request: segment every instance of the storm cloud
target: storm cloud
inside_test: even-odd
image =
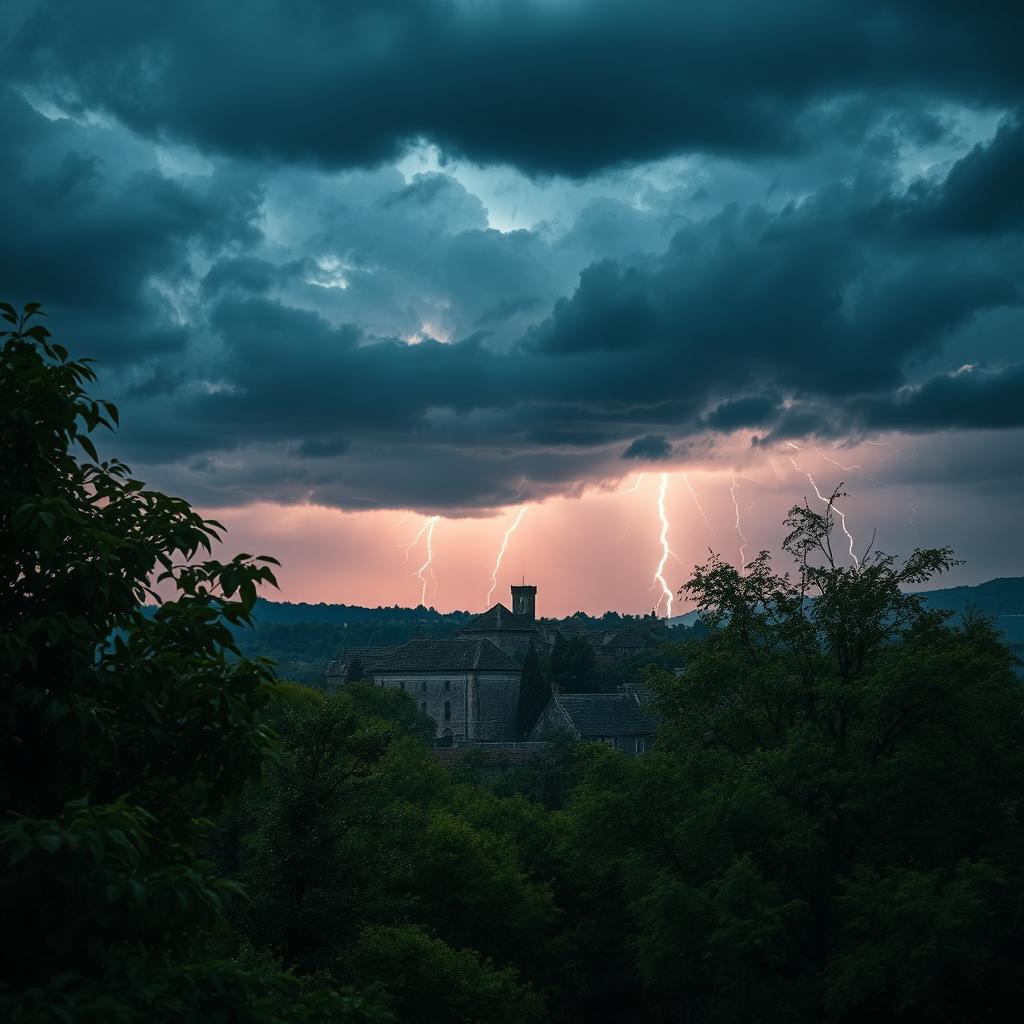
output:
[[[103,390],[123,406],[119,450],[150,479],[211,505],[311,501],[348,509],[405,508],[469,515],[613,482],[645,460],[736,458],[792,439],[860,439],[878,432],[1007,431],[1023,425],[1024,234],[1021,15],[1016,5],[866,4],[851,10],[797,2],[741,5],[553,2],[256,5],[241,19],[218,14],[206,4],[25,5],[9,25],[0,107],[9,143],[0,209],[9,242],[0,253],[5,301],[44,301],[61,341],[100,360]]]
[[[14,59],[4,62],[16,81],[88,108],[99,109],[150,138],[184,141],[211,152],[340,168],[395,159],[411,141],[425,137],[450,153],[482,163],[509,163],[533,173],[586,174],[600,168],[694,151],[749,155],[810,149],[822,131],[854,131],[908,97],[999,107],[1016,105],[1024,79],[1019,53],[1024,13],[1013,3],[899,2],[880,0],[852,5],[821,4],[812,0],[750,0],[725,6],[712,0],[678,4],[649,0],[541,0],[513,3],[454,0],[309,0],[298,5],[279,0],[252,5],[238,18],[198,0],[172,4],[123,0],[102,6],[35,3],[11,30]]]

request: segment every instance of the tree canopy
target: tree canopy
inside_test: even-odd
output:
[[[359,1002],[326,988],[306,994],[288,971],[255,969],[210,955],[203,939],[223,924],[238,884],[219,875],[202,855],[209,821],[259,773],[274,744],[262,714],[275,686],[268,664],[237,656],[231,628],[248,621],[258,583],[273,583],[272,559],[241,554],[227,563],[197,559],[219,536],[219,523],[203,519],[183,501],[146,488],[121,461],[100,459],[92,435],[117,423],[117,408],[85,393],[95,376],[87,361],[72,361],[43,325],[38,303],[21,310],[0,304],[7,329],[0,355],[0,572],[0,675],[3,681],[3,713],[0,717],[0,857],[5,865],[0,884],[7,942],[0,970],[0,1012],[6,1019],[129,1020],[233,1020],[338,1019],[362,1014]],[[156,586],[172,595],[151,618],[140,611],[143,600],[160,600]]]

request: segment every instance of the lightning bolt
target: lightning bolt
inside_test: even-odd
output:
[[[506,551],[509,539],[512,534],[519,526],[525,513],[527,507],[525,505],[520,507],[514,521],[506,531],[503,537],[491,578],[491,586],[487,594],[485,602],[485,607],[490,607],[491,598],[497,585],[497,575]]]
[[[839,517],[843,531],[849,541],[849,554],[856,567],[860,569],[860,563],[854,551],[854,538],[847,527],[845,515],[839,508],[821,493],[811,474],[800,466],[792,456],[788,457],[795,470],[806,476],[817,496],[825,505],[830,505]]]
[[[893,444],[888,442],[878,442],[869,440],[865,440],[864,443],[871,446],[889,448],[895,451],[899,454],[901,450]]]
[[[661,526],[660,539],[662,552],[660,561],[655,571],[652,587],[660,584],[665,602],[665,617],[669,618],[671,613],[673,594],[664,576],[664,569],[669,557],[675,557],[669,546],[668,539],[669,522],[666,514],[665,501],[668,484],[668,474],[663,472],[660,476],[660,484],[658,496],[658,509]]]
[[[744,571],[746,565],[745,558],[745,551],[747,540],[743,532],[741,524],[741,515],[738,500],[736,495],[737,487],[736,477],[733,474],[731,481],[730,492],[735,511],[735,528],[741,542],[739,550],[740,560],[740,572]]]
[[[691,494],[697,509],[711,533],[714,535],[715,531],[701,503],[697,494],[689,480],[687,474],[683,473],[683,480]]]
[[[816,446],[813,450],[824,460],[836,466],[847,473],[852,471],[863,472],[862,467],[858,464],[854,464],[850,466],[844,465],[826,454],[818,448]]]
[[[433,572],[431,567],[433,559],[432,541],[434,528],[440,516],[436,515],[428,519],[406,551],[406,560],[412,547],[420,538],[425,536],[426,557],[423,563],[414,574],[421,583],[421,603],[425,608],[428,583],[427,572],[433,580]]]
[[[430,527],[430,521],[428,518],[420,528],[418,534],[406,546],[406,557],[402,558],[401,564],[406,566],[409,562],[409,554],[419,543],[425,533]]]
[[[643,481],[646,474],[642,471],[638,476],[635,482],[631,487],[624,490],[620,493],[625,494],[634,493],[639,487]]]

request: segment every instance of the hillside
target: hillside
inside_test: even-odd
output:
[[[923,596],[929,606],[947,610],[960,614],[972,607],[992,618],[1011,644],[1024,644],[1024,576],[994,579],[975,586],[964,586],[925,592]]]

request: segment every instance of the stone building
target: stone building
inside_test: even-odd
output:
[[[487,639],[521,664],[531,645],[541,650],[553,641],[547,635],[548,631],[536,618],[536,586],[523,585],[511,587],[513,612],[499,602],[485,612],[475,617],[457,631],[457,635],[464,638]]]
[[[634,627],[629,627],[604,634],[595,646],[595,651],[598,657],[614,661],[624,661],[641,653],[653,644],[653,638]]]
[[[559,731],[567,732],[577,740],[603,742],[627,754],[638,755],[646,752],[652,745],[656,729],[656,720],[649,710],[651,692],[628,684],[617,693],[554,693],[530,734],[530,740],[538,740],[548,733]]]
[[[518,616],[500,603],[468,622],[453,639],[415,639],[399,646],[347,649],[339,659],[329,663],[326,678],[328,689],[343,685],[357,656],[362,664],[364,679],[377,685],[399,689],[411,695],[419,707],[437,722],[437,738],[460,742],[485,742],[511,740],[516,736],[515,721],[523,662],[531,644],[541,649],[550,642],[535,616],[536,586],[512,586],[512,604],[522,611]]]

